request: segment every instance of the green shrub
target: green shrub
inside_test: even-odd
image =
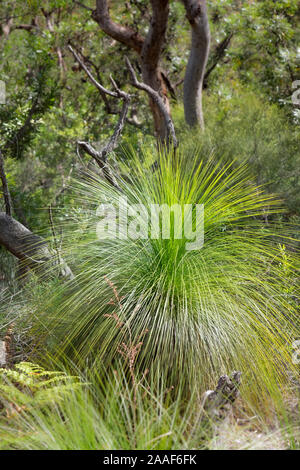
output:
[[[191,133],[184,123],[182,106],[178,106],[173,112],[179,138],[183,147],[188,151],[193,151],[196,140],[208,155],[213,151],[216,160],[231,161],[235,160],[238,164],[247,163],[251,172],[255,179],[257,184],[266,184],[266,190],[270,192],[276,192],[284,201],[290,216],[297,214],[299,224],[300,190],[300,180],[299,176],[300,160],[300,129],[298,123],[292,123],[284,109],[270,102],[259,94],[241,87],[238,82],[228,82],[214,92],[204,96],[204,103],[206,130],[204,135],[200,133]]]

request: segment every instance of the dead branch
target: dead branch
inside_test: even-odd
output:
[[[39,30],[39,27],[37,23],[37,18],[35,17],[30,24],[15,24],[13,23],[13,19],[18,17],[12,17],[3,19],[5,18],[0,19],[0,21],[6,20],[5,21],[4,23],[0,25],[0,37],[3,32],[4,36],[8,37],[11,32],[18,30],[23,30],[28,32],[37,31]]]
[[[40,96],[38,95],[33,99],[32,103],[25,120],[23,124],[16,132],[12,138],[12,139],[7,141],[3,148],[6,150],[10,148],[14,148],[15,146],[16,154],[20,143],[26,134],[32,123],[32,120],[37,111],[39,104],[39,100]]]
[[[88,64],[92,66],[95,71],[97,78],[98,83],[101,84],[102,79],[100,73],[99,68],[91,59],[91,58],[83,54],[82,50],[80,50],[80,55],[73,44],[69,43],[73,49],[74,52],[76,52],[79,59],[83,58],[82,59],[83,64]],[[102,89],[102,88],[97,87],[98,90],[103,101],[105,105],[106,110],[108,114],[117,114],[117,111],[115,112],[112,111],[110,103],[107,97],[107,95]],[[74,56],[78,63],[78,67],[83,69],[84,70],[82,66],[78,61],[76,57]],[[72,70],[76,70],[76,64],[72,69]]]
[[[2,183],[3,193],[5,206],[5,210],[7,215],[10,216],[12,215],[12,203],[9,189],[5,172],[4,165],[4,159],[0,148],[0,176]]]
[[[111,91],[102,86],[101,83],[102,79],[100,74],[99,67],[92,61],[90,57],[84,55],[82,51],[78,52],[73,44],[70,44],[71,48],[70,50],[73,54],[77,62],[79,67],[83,69],[86,73],[91,75],[90,79],[92,83],[96,86],[104,103],[107,114],[114,115],[120,114],[118,110],[114,109],[111,105],[110,101],[108,100],[107,95],[117,98],[115,94],[111,95]],[[142,123],[137,118],[136,114],[133,114],[132,118],[126,116],[126,122],[136,127],[141,127]],[[85,64],[91,65],[95,71],[97,77],[96,81],[88,68],[87,68]]]
[[[138,81],[134,70],[127,56],[125,60],[132,79],[132,85],[141,90],[145,91],[149,96],[156,104],[160,110],[166,125],[168,135],[167,136],[167,145],[172,139],[174,149],[176,149],[178,145],[174,125],[167,108],[162,98],[159,93],[149,86],[142,82]]]
[[[116,98],[120,98],[117,92],[114,92],[109,90],[99,83],[92,74],[91,72],[80,57],[78,53],[77,53],[69,43],[68,48],[73,55],[75,59],[80,65],[87,75],[90,80],[93,84],[99,91],[100,92]]]
[[[93,9],[89,7],[78,1],[74,0],[73,1],[73,3],[89,11],[93,11]]]
[[[77,151],[82,150],[92,157],[95,160],[102,171],[106,180],[117,189],[121,190],[114,176],[108,163],[108,155],[116,148],[118,140],[122,132],[127,116],[131,96],[127,93],[119,89],[115,81],[110,77],[111,82],[114,88],[114,91],[109,90],[102,86],[95,78],[89,69],[84,63],[77,52],[73,48],[69,43],[68,47],[76,60],[85,72],[91,81],[100,92],[121,100],[124,102],[121,110],[119,119],[114,131],[107,144],[106,144],[99,150],[95,149],[90,143],[83,141],[77,141]]]
[[[225,38],[217,45],[215,49],[212,53],[212,59],[210,65],[207,69],[204,76],[203,83],[203,88],[207,88],[208,84],[208,79],[210,75],[216,67],[224,57],[229,46],[233,36],[233,32],[227,34]]]

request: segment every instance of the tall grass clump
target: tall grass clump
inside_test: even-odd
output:
[[[47,372],[33,364],[22,363],[21,368],[26,370],[28,374],[18,374],[17,370],[10,372],[11,383],[4,382],[0,374],[0,390],[6,392],[1,394],[0,405],[0,450],[104,450],[161,449],[168,450],[206,447],[212,437],[212,429],[208,422],[200,423],[202,412],[200,407],[196,407],[193,396],[188,401],[182,400],[182,395],[179,388],[176,398],[172,398],[162,378],[147,377],[147,381],[140,378],[134,399],[132,386],[127,380],[121,364],[117,364],[113,373],[105,374],[105,380],[94,372],[77,378],[70,376],[67,370]]]
[[[156,157],[149,155],[137,156],[133,151],[120,161],[121,173],[119,180],[121,192],[93,173],[75,183],[76,207],[69,208],[63,226],[64,239],[63,254],[75,273],[75,279],[58,288],[34,309],[33,321],[35,330],[51,350],[65,354],[83,364],[87,361],[96,368],[111,365],[125,346],[131,349],[142,342],[143,346],[134,360],[140,371],[162,369],[167,376],[170,384],[175,386],[180,376],[189,391],[196,387],[200,392],[211,387],[219,375],[235,369],[242,370],[244,378],[244,394],[252,406],[259,406],[271,399],[280,399],[280,389],[293,369],[291,346],[297,334],[296,299],[296,257],[288,248],[288,236],[277,232],[267,220],[266,214],[278,212],[279,202],[252,183],[245,165],[235,167],[207,158],[205,164],[197,152],[158,155],[156,165],[151,165]],[[171,216],[171,237],[151,239],[147,217],[150,221],[151,204],[194,205],[193,218],[195,218],[195,204],[204,204],[204,244],[202,249],[186,250],[187,238],[176,239],[174,220]],[[142,238],[121,236],[99,239],[96,228],[100,219],[98,206],[103,203],[111,204],[111,214],[125,195],[129,206],[141,204],[140,216],[136,230],[143,234]],[[289,290],[287,295],[285,274],[289,272]],[[123,205],[117,217],[123,217],[125,209]],[[129,216],[130,224],[137,224],[137,219]],[[112,234],[115,227],[109,224]]]

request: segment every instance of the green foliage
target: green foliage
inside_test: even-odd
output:
[[[60,400],[53,402],[53,393],[50,400],[26,402],[25,406],[13,390],[14,402],[6,405],[0,412],[0,450],[7,450],[145,450],[233,449],[261,448],[266,449],[275,448],[279,439],[281,448],[299,449],[299,429],[298,422],[299,410],[294,409],[292,415],[287,413],[281,421],[279,429],[262,426],[259,433],[253,428],[258,425],[254,415],[248,422],[247,417],[241,426],[226,424],[217,427],[207,420],[196,390],[192,394],[187,401],[182,394],[181,381],[172,389],[168,389],[162,372],[156,377],[151,374],[142,377],[138,376],[135,402],[132,385],[124,373],[123,366],[118,362],[113,373],[107,373],[104,380],[96,372],[81,376],[80,381],[70,388],[67,393],[62,395]],[[21,367],[27,370],[40,370],[39,366],[27,364]],[[53,376],[63,377],[61,372],[52,372]],[[69,376],[69,368],[63,374]]]
[[[23,402],[14,392],[9,390],[14,399],[14,413],[6,413],[7,408],[0,418],[0,449],[57,450],[153,449],[157,450],[198,448],[204,444],[204,437],[209,438],[210,434],[203,434],[205,427],[200,425],[201,407],[196,406],[195,397],[191,397],[184,407],[181,398],[180,385],[178,384],[176,397],[173,399],[162,378],[158,380],[149,379],[149,383],[140,379],[134,403],[132,389],[119,365],[118,366],[114,373],[108,376],[104,382],[96,375],[92,375],[92,382],[87,386],[82,381],[80,386],[71,385],[67,394],[63,395],[62,399],[54,402],[55,390],[50,396],[52,400],[35,400],[23,407]],[[38,366],[22,364],[22,369],[30,372],[41,371]],[[57,377],[59,381],[66,377],[66,373],[54,372],[49,377]],[[50,392],[51,388],[46,384]]]
[[[110,88],[109,73],[120,87],[133,94],[123,60],[125,52],[139,72],[136,56],[122,44],[108,39],[91,17],[91,12],[65,0],[0,2],[0,79],[6,82],[7,104],[0,106],[0,145],[5,157],[5,165],[16,218],[34,231],[50,233],[47,207],[51,201],[61,206],[66,202],[66,211],[56,213],[56,236],[76,276],[74,281],[63,285],[56,279],[44,284],[33,277],[21,293],[10,295],[18,288],[14,274],[16,263],[0,250],[0,331],[5,331],[8,321],[18,317],[18,335],[29,318],[39,336],[41,355],[48,349],[63,355],[66,362],[72,358],[85,368],[87,359],[94,370],[99,369],[104,385],[95,384],[92,392],[65,375],[46,372],[34,365],[18,365],[16,370],[1,372],[1,388],[20,408],[0,430],[3,447],[16,448],[180,448],[198,447],[199,441],[190,440],[191,419],[180,408],[198,406],[183,399],[187,390],[211,388],[217,376],[234,368],[243,370],[243,395],[250,407],[270,410],[269,399],[282,401],[281,388],[293,366],[291,344],[299,334],[299,321],[296,314],[299,304],[297,263],[290,236],[298,230],[300,201],[299,172],[300,163],[298,114],[291,105],[292,82],[299,77],[299,4],[298,0],[272,1],[208,1],[212,38],[208,69],[214,65],[216,47],[231,34],[230,46],[209,77],[204,95],[206,132],[200,134],[185,127],[181,103],[182,81],[189,52],[190,30],[182,2],[170,2],[169,26],[160,64],[174,88],[172,111],[181,145],[178,161],[162,160],[155,174],[149,169],[157,157],[146,93],[134,93],[129,117],[137,117],[141,124],[137,127],[126,124],[116,156],[122,172],[120,183],[130,203],[205,203],[205,245],[199,252],[185,252],[185,240],[111,240],[100,242],[96,236],[96,209],[102,201],[117,203],[119,195],[100,178],[74,183],[73,188],[56,196],[68,183],[70,169],[77,164],[75,148],[77,140],[106,141],[117,118],[118,105],[112,98],[105,104],[98,92],[76,65],[66,46],[69,40],[82,52],[89,67],[100,82]],[[123,3],[111,0],[111,10],[114,21],[131,25],[143,35],[148,30],[150,15],[149,2],[138,0]],[[130,353],[141,376],[148,367],[155,374],[163,369],[166,380],[161,390],[154,393],[130,386]],[[125,354],[127,369],[124,376],[108,380],[104,368],[114,365],[121,354]],[[177,383],[179,378],[182,395],[166,404],[163,390]],[[278,211],[273,197],[262,193],[261,183],[269,193],[277,192],[289,211]],[[54,404],[51,395],[64,388],[69,400],[63,392],[59,404]],[[51,14],[52,30],[48,27],[41,6]],[[13,27],[33,23],[39,26],[28,31]],[[3,32],[10,19],[12,28],[8,36]],[[94,1],[85,0],[85,4],[94,8]],[[32,399],[39,405],[36,411],[32,407]],[[287,219],[292,225],[291,229],[284,224]],[[133,405],[134,389],[137,402]]]
[[[1,403],[9,407],[11,403],[12,410],[17,407],[27,409],[28,406],[40,406],[51,403],[56,403],[67,395],[70,391],[74,391],[80,385],[77,377],[70,376],[63,372],[51,371],[47,371],[42,367],[29,362],[22,362],[15,365],[15,369],[0,369],[0,381]]]
[[[221,87],[217,93],[210,93],[204,97],[204,107],[206,119],[206,127],[205,134],[188,129],[184,123],[183,111],[181,105],[175,108],[173,114],[181,145],[188,152],[192,152],[196,142],[203,149],[203,153],[209,155],[212,151],[217,161],[221,160],[229,162],[235,161],[234,165],[247,162],[252,175],[258,185],[264,184],[266,191],[276,193],[283,201],[288,210],[287,216],[292,224],[294,215],[299,217],[300,198],[299,174],[300,160],[300,150],[299,146],[300,132],[300,127],[291,124],[285,112],[267,100],[260,94],[246,89],[236,82],[229,82]]]
[[[299,72],[299,30],[298,26],[300,14],[299,4],[298,0],[278,1],[266,0],[262,1],[258,0],[248,2],[230,1],[226,0],[221,2],[209,2],[213,44],[217,44],[230,33],[234,35],[224,58],[213,73],[213,82],[218,86],[229,77],[240,80],[244,84],[252,86],[255,90],[259,89],[270,101],[287,104],[290,100],[292,83],[296,79]]]
[[[23,84],[25,81],[25,88],[16,93],[12,89],[9,79],[10,71],[8,70],[3,78],[7,78],[7,100],[6,104],[0,106],[0,120],[2,124],[0,132],[0,145],[6,155],[15,158],[21,158],[31,143],[38,128],[41,123],[41,118],[55,102],[56,87],[49,76],[52,65],[52,61],[47,54],[38,54],[30,49],[33,56],[31,59],[35,64],[33,69],[27,70],[27,74],[23,77]]]

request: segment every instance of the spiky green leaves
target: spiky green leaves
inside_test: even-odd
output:
[[[295,292],[291,295],[284,295],[283,257],[277,238],[284,236],[267,223],[264,216],[278,210],[278,202],[250,183],[246,166],[235,168],[213,162],[210,158],[206,164],[198,157],[192,160],[185,155],[160,155],[158,168],[154,171],[150,164],[150,157],[145,154],[143,163],[133,152],[123,164],[120,180],[122,194],[100,178],[93,176],[75,184],[78,197],[77,208],[70,210],[64,228],[66,244],[64,253],[76,274],[75,280],[61,287],[39,310],[39,319],[47,325],[50,343],[83,362],[88,358],[96,364],[110,364],[118,356],[122,343],[136,345],[143,336],[141,347],[136,361],[141,370],[161,367],[168,375],[171,384],[176,384],[179,375],[189,387],[207,388],[216,377],[230,369],[242,370],[250,381],[249,396],[262,398],[278,391],[277,384],[284,380],[287,370],[293,368],[290,346],[296,334]],[[204,205],[204,244],[202,249],[186,250],[187,237],[177,238],[176,231],[180,219],[170,216],[170,237],[153,237],[149,225],[152,204],[182,207],[191,204],[194,230],[197,224],[195,209],[197,205]],[[120,199],[125,197],[129,208],[138,205],[144,209],[144,216],[138,219],[144,236],[134,238],[110,227],[109,237],[99,239],[97,235],[98,206],[105,203],[117,208],[114,214],[117,228],[124,215],[124,207],[120,209]],[[294,255],[289,253],[288,265],[294,279]],[[132,221],[128,211],[127,227]],[[116,291],[119,301],[114,300]]]

